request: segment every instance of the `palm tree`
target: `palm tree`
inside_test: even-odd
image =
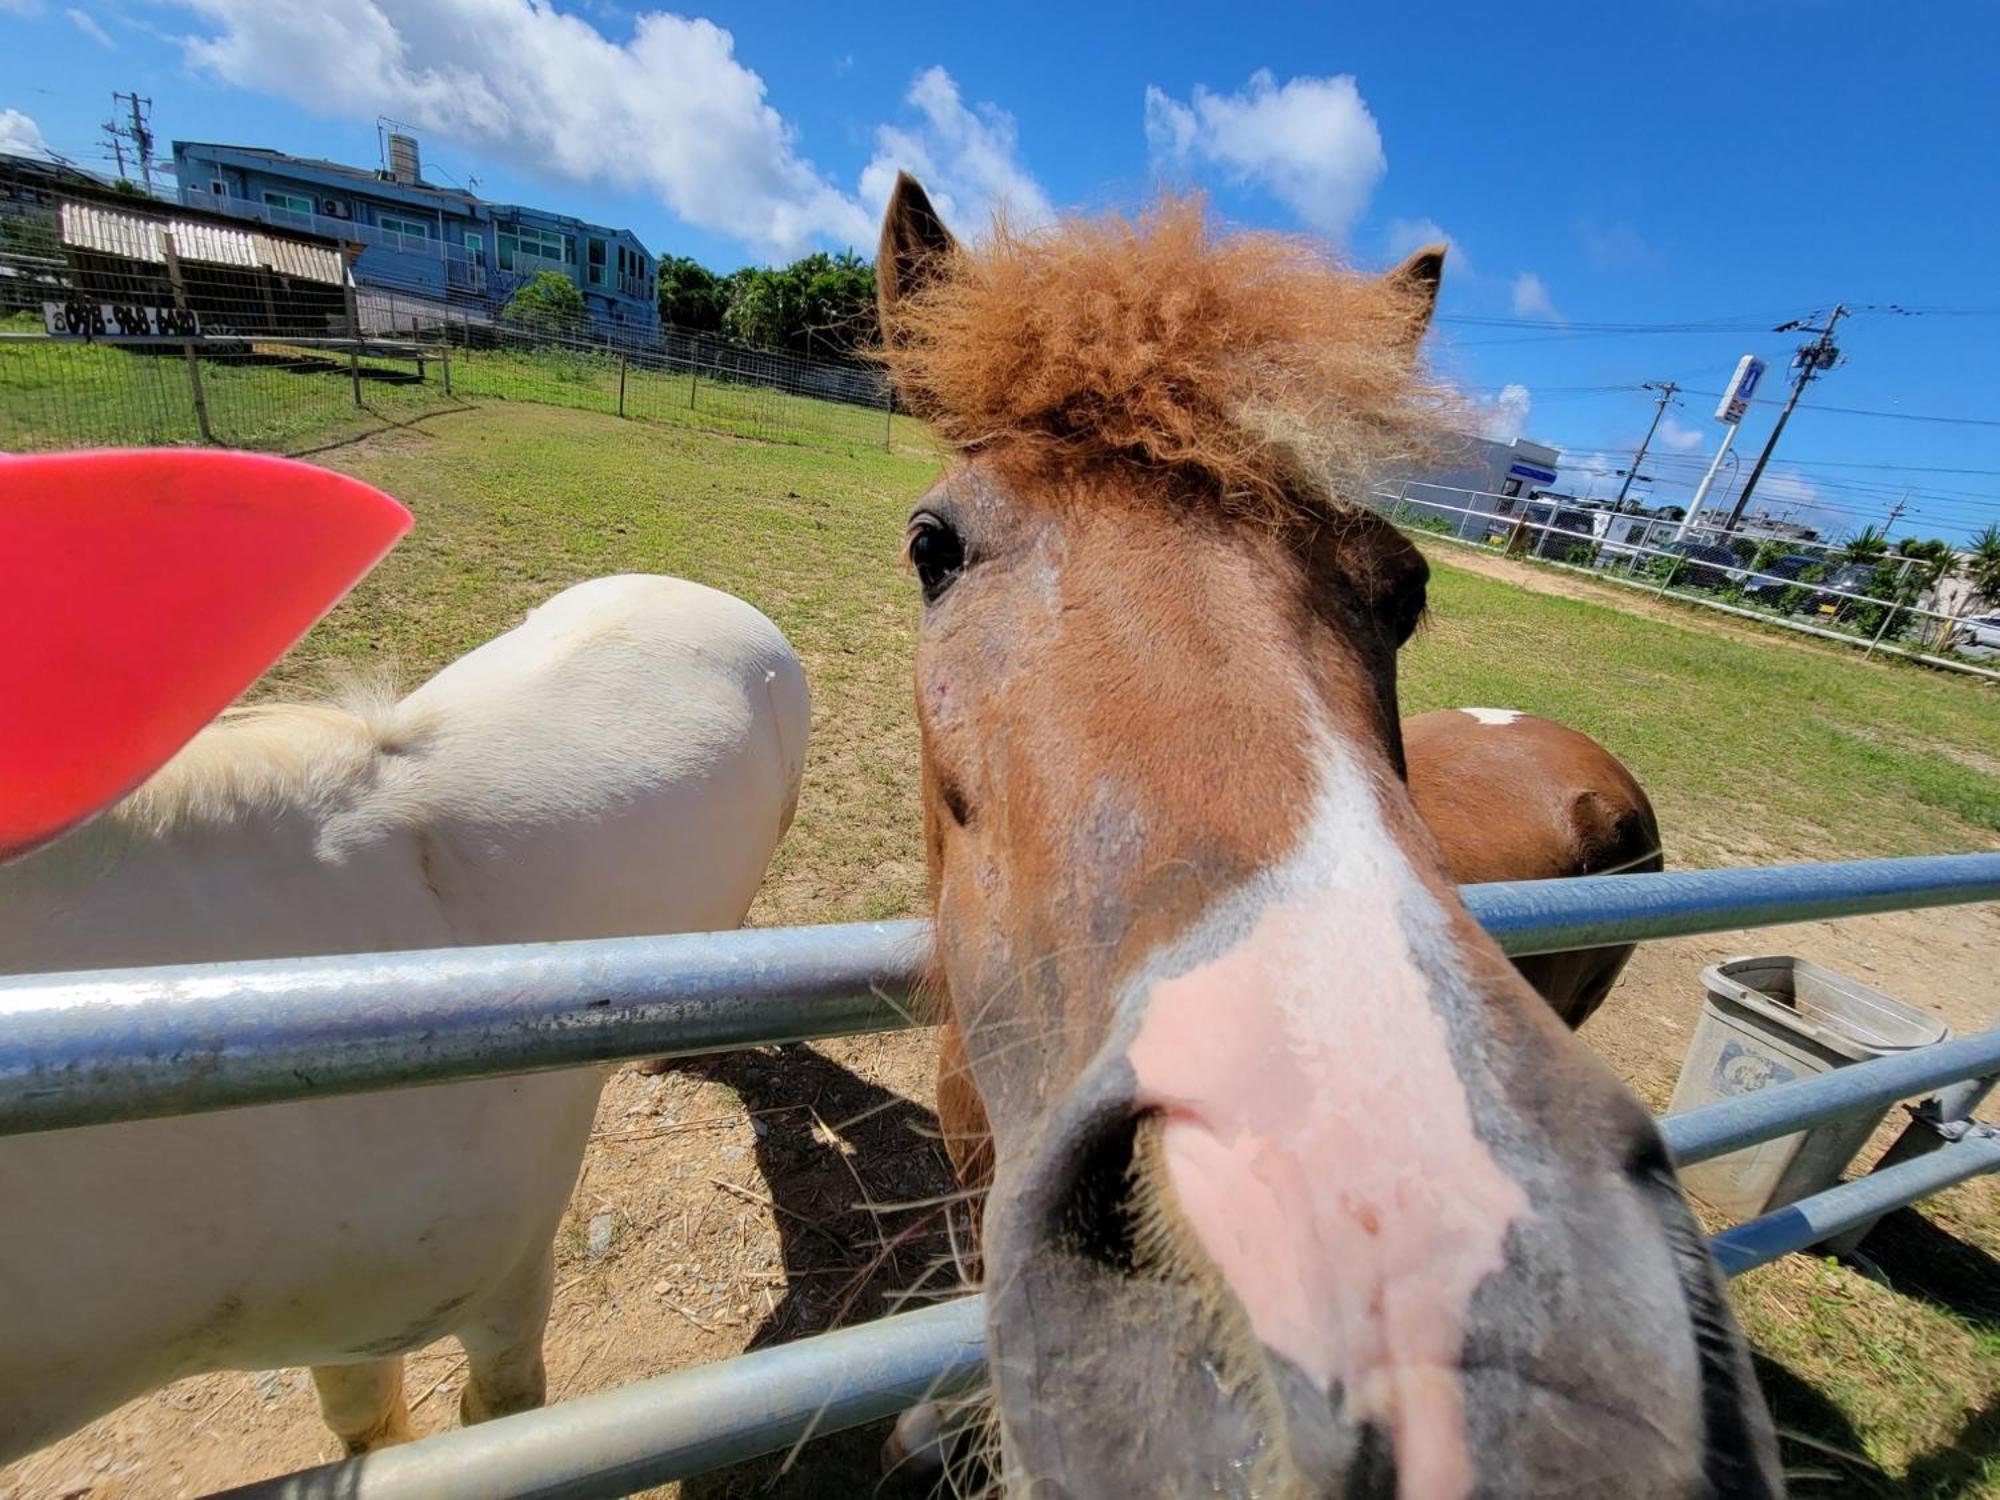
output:
[[[1888,539],[1882,530],[1869,524],[1850,536],[1843,545],[1840,555],[1842,561],[1860,564],[1879,562],[1889,551]]]
[[[1976,594],[1990,606],[2000,607],[2000,525],[1990,524],[1972,537],[1965,557],[1964,570]]]

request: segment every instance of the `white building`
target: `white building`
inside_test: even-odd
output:
[[[1451,440],[1433,467],[1386,482],[1381,491],[1384,501],[1401,501],[1400,512],[1404,519],[1435,517],[1451,522],[1457,535],[1474,540],[1484,539],[1490,523],[1486,517],[1508,514],[1515,508],[1502,502],[1517,501],[1555,482],[1561,450],[1519,437],[1508,442],[1465,435]]]

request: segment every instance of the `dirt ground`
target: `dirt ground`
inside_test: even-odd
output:
[[[559,1239],[558,1287],[547,1347],[552,1399],[562,1400],[874,1316],[957,1288],[945,1211],[935,1200],[952,1187],[933,1133],[930,1034],[920,1032],[749,1052],[679,1064],[657,1077],[620,1070],[607,1086],[575,1199]],[[1701,1002],[1701,967],[1737,953],[1791,953],[1814,960],[1940,1015],[1961,1034],[1990,1025],[2000,1007],[2000,910],[1957,908],[1658,943],[1640,949],[1609,1004],[1584,1036],[1656,1108],[1665,1104]],[[132,1500],[197,1495],[334,1456],[304,1371],[201,1376],[130,1404],[0,1475],[4,1500]],[[790,1495],[856,1493],[856,1476],[879,1431],[804,1450],[776,1488]],[[453,1346],[440,1343],[410,1359],[409,1388],[421,1432],[453,1424],[463,1369]],[[770,1465],[685,1486],[688,1496],[770,1493]],[[1957,1192],[2000,1192],[1989,1180]]]

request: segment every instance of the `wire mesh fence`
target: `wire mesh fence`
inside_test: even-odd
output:
[[[1809,554],[1790,541],[1778,558],[1759,561],[1760,546],[1741,556],[1728,545],[1737,538],[1656,536],[1646,527],[1617,529],[1635,518],[1611,512],[1525,504],[1517,497],[1418,482],[1403,482],[1375,491],[1371,502],[1400,527],[1460,545],[1566,571],[1813,636],[2000,681],[2000,651],[1986,647],[1961,616],[1937,610],[1933,580],[1926,575],[1923,559],[1892,554],[1863,558],[1828,548]]]
[[[531,402],[782,442],[889,447],[899,419],[885,373],[867,362],[836,363],[736,345],[710,335],[606,328],[533,310],[516,317],[485,302],[458,306],[387,287],[356,288],[349,274],[352,246],[147,200],[0,197],[0,450],[205,443],[294,453],[475,401]]]

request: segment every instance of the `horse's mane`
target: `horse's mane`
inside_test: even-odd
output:
[[[906,397],[947,443],[965,453],[1001,449],[1065,470],[1123,464],[1170,477],[1178,496],[1202,497],[1233,512],[1281,522],[1357,496],[1358,487],[1428,447],[1443,410],[1438,391],[1418,370],[1416,354],[1430,299],[1411,285],[1350,271],[1314,241],[1271,232],[1218,233],[1199,199],[1167,197],[1135,221],[1114,215],[1021,232],[998,217],[989,238],[976,248],[958,248],[886,313],[882,355]]]
[[[114,821],[161,837],[189,824],[224,825],[301,800],[312,800],[350,784],[382,750],[399,748],[411,738],[411,730],[388,675],[343,679],[323,702],[251,705],[229,709],[109,814]]]

